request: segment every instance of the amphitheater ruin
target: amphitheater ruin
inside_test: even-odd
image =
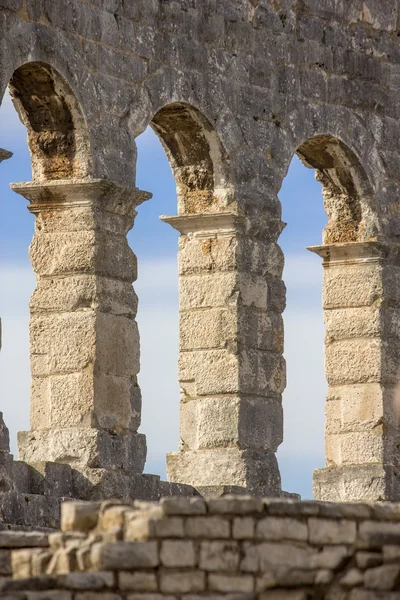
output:
[[[0,418],[0,596],[12,600],[276,600],[400,598],[400,206],[400,0],[0,0],[0,99],[8,88],[19,116],[27,129],[33,181],[11,184],[14,191],[27,199],[36,224],[29,255],[37,282],[30,304],[30,359],[31,365],[30,430],[18,433],[18,461],[11,455],[8,428]],[[326,467],[313,473],[314,502],[283,492],[276,452],[283,439],[282,395],[286,382],[282,314],[285,308],[284,257],[278,240],[284,226],[278,194],[293,155],[314,171],[322,186],[327,223],[320,246],[309,249],[322,257],[326,376],[329,388],[326,404]],[[165,148],[177,185],[178,213],[162,219],[179,232],[180,384],[180,448],[167,456],[168,482],[144,472],[147,432],[141,433],[140,353],[134,283],[138,264],[125,236],[134,224],[137,206],[151,198],[151,191],[135,187],[136,137],[151,125]],[[12,153],[0,149],[1,169],[7,169]]]

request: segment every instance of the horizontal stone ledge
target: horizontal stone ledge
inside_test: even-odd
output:
[[[388,260],[395,264],[400,263],[400,244],[388,241],[378,240],[370,240],[368,241],[329,244],[317,246],[309,246],[307,249],[323,258],[323,266],[327,267],[331,266],[351,264],[371,262],[378,262],[382,260]]]
[[[235,233],[240,226],[244,224],[244,218],[235,213],[224,213],[213,213],[193,214],[174,216],[169,216],[163,215],[159,217],[161,221],[169,224],[180,233],[185,235],[189,233],[201,234],[203,233],[209,235],[213,233],[220,235],[229,235]]]

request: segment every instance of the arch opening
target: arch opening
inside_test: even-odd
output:
[[[378,231],[376,219],[374,213],[374,194],[365,172],[360,162],[352,150],[340,140],[330,135],[318,135],[301,144],[295,153],[306,167],[315,169],[316,179],[321,183],[325,210],[329,220],[323,232],[323,244],[362,241],[375,237]]]
[[[158,136],[165,150],[173,172],[177,188],[178,206],[178,214],[187,214],[212,213],[223,209],[227,209],[233,198],[231,188],[228,183],[228,164],[226,155],[215,130],[206,117],[195,108],[184,103],[173,103],[164,107],[157,112],[149,124]]]
[[[32,169],[32,178],[37,181],[70,178],[84,178],[90,174],[90,150],[86,125],[81,109],[75,96],[67,83],[57,71],[47,64],[36,62],[23,64],[15,71],[9,83],[9,89],[13,103],[22,122],[28,129],[28,143],[31,155]]]

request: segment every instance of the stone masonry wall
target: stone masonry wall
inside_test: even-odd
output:
[[[3,597],[9,600],[165,600],[213,598],[310,600],[314,599],[371,600],[376,598],[395,600],[400,594],[400,506],[396,504],[336,504],[249,498],[226,497],[206,500],[199,498],[166,498],[158,504],[136,502],[133,506],[109,501],[101,503],[64,503],[62,514],[62,531],[41,537],[36,548],[29,548],[32,534],[8,533],[0,534],[1,555],[14,546],[11,559],[14,580],[4,578],[0,588]]]
[[[36,224],[30,255],[37,282],[31,302],[31,431],[19,433],[20,458],[31,464],[53,462],[68,465],[92,486],[117,493],[142,475],[146,457],[145,432],[141,433],[140,342],[136,319],[138,300],[131,286],[137,275],[137,261],[125,238],[144,199],[151,202],[151,192],[136,189],[136,137],[150,125],[163,142],[177,185],[177,215],[164,218],[179,232],[180,351],[178,374],[180,386],[180,447],[166,460],[170,482],[197,487],[232,486],[258,496],[279,496],[282,491],[276,452],[283,439],[282,394],[286,386],[282,314],[285,308],[284,257],[277,240],[284,226],[278,193],[294,153],[317,174],[328,219],[320,247],[313,248],[324,260],[325,361],[328,384],[325,469],[315,473],[315,497],[324,500],[400,500],[399,430],[400,298],[399,204],[400,106],[399,0],[49,0],[0,0],[0,98],[8,85],[16,108],[27,129],[32,162],[32,182],[13,184],[13,189],[27,199]]]

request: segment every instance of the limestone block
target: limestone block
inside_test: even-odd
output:
[[[167,567],[177,568],[178,567],[192,567],[196,566],[196,557],[194,545],[192,541],[186,541],[166,540],[161,543],[160,558],[161,564]]]
[[[368,589],[381,590],[391,590],[395,589],[400,573],[400,566],[396,565],[384,565],[376,568],[367,569],[364,577],[365,585]]]
[[[325,447],[327,466],[336,465],[377,463],[382,462],[389,462],[395,454],[395,444],[396,437],[393,431],[389,430],[381,425],[377,425],[374,429],[367,431],[351,432],[340,434],[326,434]]]
[[[237,257],[237,247],[238,243],[234,236],[202,238],[181,235],[179,239],[179,248],[178,261],[179,275],[190,275],[211,272],[216,272],[235,271],[237,267],[236,263]]]
[[[149,568],[158,566],[159,560],[157,542],[153,541],[144,541],[140,542],[120,542],[103,544],[99,543],[93,545],[91,551],[91,559],[94,570],[127,570],[141,568]]]
[[[349,465],[341,467],[321,469],[313,472],[313,494],[316,499],[331,502],[337,502],[348,501],[346,502],[379,501],[386,499],[392,501],[400,501],[400,486],[396,471],[394,467],[390,465],[380,464],[372,464],[368,465]]]
[[[137,322],[131,319],[104,313],[98,313],[96,321],[96,366],[105,373],[123,376],[129,376],[136,375],[139,371],[140,367],[139,356],[139,336]]]
[[[206,514],[206,504],[202,497],[187,498],[175,496],[170,498],[166,497],[161,498],[160,502],[163,512],[167,515],[181,515]]]
[[[69,465],[45,462],[30,464],[20,461],[15,461],[13,467],[13,476],[17,490],[22,493],[26,493],[68,498],[72,493],[72,483],[71,468]]]
[[[180,296],[180,306],[181,310],[189,310],[199,308],[234,307],[238,303],[245,306],[253,306],[264,310],[269,308],[267,300],[268,285],[264,278],[248,273],[227,272],[204,275],[197,275],[181,277],[179,282]]]
[[[214,539],[216,538],[225,539],[230,537],[231,529],[229,520],[219,516],[189,516],[185,523],[185,533],[187,538],[197,538]]]
[[[195,570],[177,571],[167,570],[165,571],[161,571],[160,576],[160,590],[164,593],[177,593],[181,594],[193,592],[200,592],[205,590],[206,583],[205,572]]]
[[[199,569],[212,572],[217,571],[234,572],[238,570],[240,552],[238,543],[233,541],[202,541],[200,547]]]
[[[135,281],[137,277],[137,259],[127,242],[125,235],[110,235],[94,231],[75,231],[77,232],[37,233],[34,237],[30,247],[29,254],[34,271],[41,276],[51,276],[84,273],[116,278],[129,282]]]
[[[262,398],[246,398],[224,397],[222,398],[203,398],[182,403],[180,409],[180,434],[182,442],[190,449],[197,450],[197,449],[230,446],[234,445],[240,448],[261,448],[276,451],[283,438],[283,415],[281,403],[273,399],[269,400]]]
[[[185,352],[180,354],[178,367],[181,386],[185,391],[186,382],[191,382],[191,389],[193,386],[193,380],[196,395],[219,394],[226,394],[238,392],[238,357],[232,353],[227,349],[216,350]]]
[[[221,593],[249,593],[253,592],[254,586],[254,581],[252,576],[248,575],[237,575],[217,574],[211,573],[209,576],[209,589]]]
[[[63,532],[76,531],[89,531],[95,528],[98,521],[100,505],[98,502],[82,502],[75,501],[71,502],[64,502],[61,506],[61,529]]]
[[[82,308],[97,309],[101,311],[123,316],[134,317],[137,311],[137,297],[130,282],[126,282],[90,274],[80,274],[48,278],[44,277],[38,277],[37,284],[29,304],[31,312],[35,313],[42,312],[72,312],[82,310]]]
[[[247,348],[256,348],[262,350],[267,350],[278,353],[283,353],[284,337],[283,317],[278,313],[270,311],[262,311],[253,307],[240,306],[237,315],[238,323],[237,327],[238,331],[238,340]]]
[[[382,308],[378,303],[371,306],[351,308],[330,309],[324,311],[324,320],[328,339],[337,340],[355,338],[378,337],[382,332],[383,327],[382,318]]]
[[[85,369],[89,363],[94,363],[97,353],[96,342],[96,332],[97,316],[91,312],[79,312],[47,316],[39,315],[32,315],[30,323],[30,336],[31,368],[33,376],[44,376],[50,374],[78,371]]]
[[[180,313],[180,351],[224,348],[237,343],[238,331],[237,317],[236,310],[232,308],[219,308],[212,309],[185,311]]]
[[[69,589],[83,591],[96,591],[114,587],[114,574],[111,572],[85,573],[73,572],[65,575],[61,580],[66,588]]]
[[[362,384],[331,387],[328,392],[326,407],[326,433],[330,434],[370,430],[383,423],[394,427],[398,426],[400,415],[400,404],[396,387],[384,386],[378,382]]]
[[[383,296],[382,279],[382,267],[375,263],[359,263],[357,264],[349,264],[329,267],[324,270],[323,295],[323,305],[324,309],[344,308],[370,306],[375,302],[380,300]]]
[[[158,590],[158,586],[156,574],[148,571],[140,571],[130,572],[120,571],[118,574],[119,589],[123,591],[155,592]]]
[[[244,348],[239,352],[240,360],[240,368],[239,387],[240,391],[246,394],[253,394],[268,397],[272,395],[280,395],[284,390],[286,386],[286,364],[284,359],[281,355],[265,350],[261,350],[250,348]]]
[[[311,559],[317,553],[309,546],[303,546],[283,543],[279,544],[267,542],[256,544],[253,542],[245,542],[242,544],[243,552],[243,557],[240,564],[240,570],[246,573],[253,573],[261,571],[267,571],[275,567],[290,569],[308,569]]]
[[[309,540],[311,544],[321,545],[328,544],[352,544],[355,542],[357,530],[357,526],[354,521],[346,520],[336,520],[320,519],[312,517],[308,520],[309,536]]]
[[[359,339],[355,340],[346,340],[334,342],[325,346],[325,362],[326,376],[329,384],[334,385],[353,384],[384,381],[394,381],[395,373],[390,372],[390,365],[383,364],[382,359],[382,342],[377,339]]]
[[[340,567],[340,565],[344,563],[350,554],[349,550],[346,546],[342,545],[336,545],[336,542],[335,545],[329,546],[324,547],[321,552],[311,557],[310,568],[327,569],[336,569]]]
[[[122,435],[117,433],[113,435],[104,430],[84,428],[72,428],[68,429],[60,429],[44,430],[33,432],[19,432],[18,437],[19,453],[20,459],[30,463],[51,461],[69,464],[75,469],[80,465],[95,468],[107,467],[111,468],[120,467],[139,472],[143,471],[146,454],[146,443],[144,435],[128,431]]]
[[[261,539],[281,541],[282,540],[307,541],[308,537],[308,530],[307,525],[295,519],[287,518],[282,518],[269,516],[257,522],[256,529],[256,537]]]
[[[232,529],[232,537],[239,540],[250,539],[254,538],[255,524],[253,517],[236,517],[233,522]]]
[[[211,514],[221,514],[246,515],[264,513],[264,503],[263,499],[248,495],[240,495],[240,496],[232,494],[230,495],[225,494],[221,497],[211,498],[207,499],[208,511]]]
[[[248,450],[239,450],[232,448],[221,448],[216,449],[180,452],[167,455],[167,472],[169,481],[182,481],[195,487],[200,486],[210,486],[215,485],[215,481],[219,481],[220,485],[237,486],[243,486],[256,495],[279,496],[281,487],[280,477],[275,455],[266,451]]]
[[[396,544],[397,546],[400,542],[400,523],[365,521],[359,525],[358,546],[364,548],[378,548],[383,545]]]

